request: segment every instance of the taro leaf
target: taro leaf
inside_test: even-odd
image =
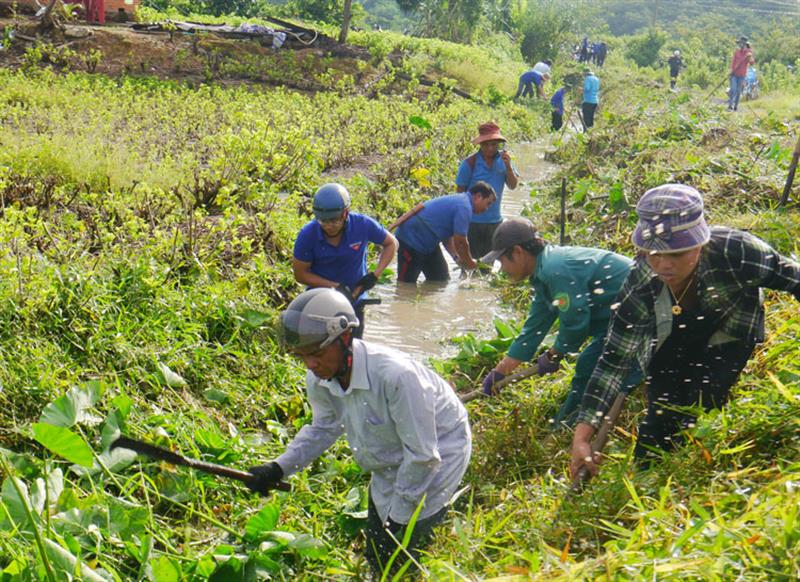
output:
[[[423,129],[431,129],[432,127],[429,121],[423,117],[415,115],[409,116],[409,123]]]
[[[118,410],[119,414],[119,418],[122,422],[127,417],[133,404],[133,400],[125,394],[120,394],[112,399],[112,405]]]
[[[245,528],[246,535],[245,536],[248,541],[256,541],[260,539],[267,533],[272,531],[277,524],[279,515],[279,506],[275,504],[265,504],[259,511],[247,521]]]
[[[209,582],[237,582],[246,580],[244,562],[236,557],[232,557],[225,562],[222,563],[208,579]]]
[[[302,556],[312,558],[321,558],[327,555],[328,551],[326,546],[322,541],[307,534],[299,534],[293,541],[289,543],[289,547]]]
[[[64,395],[45,407],[40,417],[40,422],[67,428],[77,423],[86,422],[92,424],[100,423],[100,418],[88,411],[99,399],[103,391],[101,382],[92,381],[81,386],[72,388]]]
[[[281,564],[271,558],[267,555],[259,553],[251,554],[251,558],[257,565],[259,567],[267,570],[269,573],[276,574],[281,570]]]
[[[221,390],[213,388],[210,388],[204,391],[204,396],[207,400],[218,403],[222,404],[226,403],[230,399],[229,395],[225,392]]]
[[[93,452],[84,439],[67,428],[44,423],[33,423],[34,439],[55,454],[83,467],[91,467],[93,463]]]
[[[120,425],[118,413],[117,411],[112,411],[107,416],[101,432],[101,447],[103,451],[109,450],[110,446],[120,435]]]
[[[157,365],[157,372],[156,376],[161,384],[173,388],[181,387],[187,384],[184,378],[172,370],[165,364],[159,362]]]
[[[151,561],[149,565],[150,575],[150,579],[154,582],[179,582],[182,578],[180,566],[176,562],[165,556],[162,556]]]
[[[29,517],[25,507],[31,508],[31,504],[27,485],[22,481],[14,477],[9,477],[4,480],[2,485],[1,496],[3,504],[10,517],[20,530],[23,526],[29,522]],[[11,480],[14,479],[19,490],[18,492]]]
[[[124,540],[134,540],[134,536],[146,534],[149,521],[148,514],[148,510],[144,507],[130,503],[117,500],[112,500],[109,506],[109,532],[118,536]]]
[[[609,202],[612,209],[616,212],[623,210],[627,207],[627,203],[621,183],[617,182],[611,188],[609,192]]]
[[[110,576],[103,576],[92,569],[68,550],[59,545],[47,537],[44,541],[47,555],[54,569],[60,574],[64,574],[66,579],[78,579],[91,582],[107,582],[114,579]]]
[[[499,319],[494,319],[494,325],[498,335],[501,338],[511,338],[516,337],[517,334],[511,326],[507,323]]]
[[[47,492],[46,494],[44,478],[37,478],[32,484],[30,490],[30,502],[32,511],[37,514],[41,514],[44,509]]]
[[[272,319],[271,315],[251,309],[246,309],[239,316],[247,326],[253,329],[259,328]]]
[[[215,561],[211,555],[205,555],[198,559],[193,570],[193,574],[195,578],[204,579],[208,579],[213,573],[217,566]]]

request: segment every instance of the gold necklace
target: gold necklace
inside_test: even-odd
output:
[[[681,294],[680,297],[676,297],[670,286],[668,284],[667,286],[670,293],[675,302],[671,309],[673,315],[677,316],[681,315],[682,311],[682,306],[681,308],[680,303],[685,296],[692,285],[696,274],[696,269],[692,275],[688,283]]]

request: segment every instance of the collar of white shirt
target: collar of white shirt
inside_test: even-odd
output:
[[[337,378],[331,378],[330,380],[320,379],[319,384],[328,389],[332,396],[343,398],[352,390],[370,390],[370,385],[367,370],[367,359],[366,347],[361,340],[353,339],[353,360],[350,384],[347,392],[342,388]]]

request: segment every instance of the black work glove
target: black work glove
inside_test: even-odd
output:
[[[365,274],[355,285],[356,288],[361,287],[363,293],[373,288],[376,284],[378,280],[377,276],[372,272]]]
[[[284,476],[284,473],[278,462],[272,461],[265,464],[256,466],[249,468],[249,472],[254,475],[254,479],[244,483],[251,490],[256,493],[265,494],[274,489]]]
[[[340,283],[336,288],[336,290],[344,295],[348,300],[352,302],[354,298],[353,297],[352,291],[345,283]]]

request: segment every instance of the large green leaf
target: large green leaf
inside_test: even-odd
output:
[[[93,452],[84,439],[67,428],[45,423],[35,423],[33,427],[34,439],[55,454],[83,467],[91,467],[93,463]]]
[[[180,582],[181,578],[181,569],[177,562],[165,556],[162,556],[151,561],[149,565],[150,573],[150,579],[154,582]]]
[[[293,541],[289,543],[289,547],[302,556],[313,558],[320,558],[325,556],[328,551],[326,545],[322,541],[307,534],[299,534]]]
[[[98,423],[101,419],[90,412],[91,407],[98,401],[102,394],[103,388],[100,382],[93,381],[71,389],[64,395],[60,397],[45,407],[40,417],[40,422],[62,427],[70,427],[75,424],[84,422],[92,424]]]
[[[10,517],[19,529],[24,530],[24,526],[29,523],[29,517],[25,507],[31,508],[30,498],[27,485],[22,481],[14,477],[7,477],[2,484],[1,496],[3,504]],[[17,487],[14,486],[12,479],[15,480]]]
[[[255,541],[261,538],[265,534],[273,530],[277,524],[279,515],[279,506],[275,504],[265,504],[261,510],[249,519],[245,526],[246,538],[251,541]]]

